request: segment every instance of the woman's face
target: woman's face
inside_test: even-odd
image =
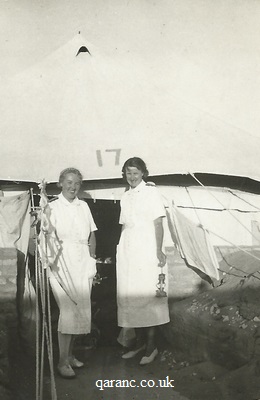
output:
[[[69,201],[72,202],[76,197],[79,191],[81,185],[81,181],[79,177],[75,174],[73,173],[69,173],[65,175],[65,177],[61,183],[62,191],[63,196]]]
[[[126,179],[131,188],[134,188],[138,186],[141,182],[143,177],[143,172],[137,168],[135,167],[127,167],[125,171],[125,173]]]

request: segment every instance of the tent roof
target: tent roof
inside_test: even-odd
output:
[[[1,139],[0,180],[38,181],[44,178],[49,182],[56,181],[61,170],[69,166],[79,168],[86,180],[117,178],[121,176],[121,166],[128,157],[137,156],[141,157],[146,161],[151,175],[198,173],[207,173],[240,176],[260,180],[260,139],[246,133],[217,119],[210,115],[178,99],[171,93],[166,93],[151,78],[148,70],[145,78],[137,64],[126,65],[117,58],[112,59],[85,41],[81,34],[28,70],[18,75],[6,84],[0,105],[1,118],[0,125]],[[85,46],[90,51],[77,54],[81,46]]]

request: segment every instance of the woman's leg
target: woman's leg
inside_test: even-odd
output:
[[[80,368],[84,366],[84,363],[76,359],[74,353],[74,345],[76,337],[76,335],[72,335],[72,336],[69,348],[69,364],[74,368]]]
[[[135,328],[135,332],[136,336],[135,344],[133,348],[131,348],[131,350],[126,353],[122,355],[122,358],[127,359],[127,358],[131,358],[138,354],[140,351],[144,350],[145,346],[144,341],[144,332],[143,328]]]
[[[158,354],[158,350],[156,347],[156,342],[155,337],[156,331],[156,327],[149,327],[147,328],[146,329],[146,351],[145,356],[143,356],[140,362],[140,365],[143,365],[151,363],[155,359]]]
[[[142,328],[135,328],[136,339],[134,348],[137,349],[141,348],[144,344],[144,329]]]
[[[61,376],[65,378],[71,378],[75,377],[75,373],[72,368],[69,361],[69,355],[72,338],[72,334],[63,334],[60,332],[58,332],[59,352],[59,357],[58,370]]]
[[[156,328],[153,326],[154,327],[150,327],[146,328],[146,356],[150,356],[151,353],[155,350],[156,346],[155,336],[156,332]]]
[[[76,335],[70,335],[72,336],[71,339],[69,348],[69,352],[68,354],[69,358],[75,357],[74,356],[73,352],[74,346]]]
[[[58,331],[59,354],[59,364],[60,366],[69,364],[69,355],[72,339],[72,335],[70,334],[64,334]]]

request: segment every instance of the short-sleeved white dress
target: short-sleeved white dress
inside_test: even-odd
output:
[[[118,326],[133,328],[161,325],[169,322],[169,315],[168,302],[166,297],[156,297],[156,285],[158,282],[158,276],[161,270],[158,266],[157,250],[154,221],[156,218],[165,216],[165,210],[162,199],[156,187],[148,185],[143,180],[137,187],[124,193],[121,200],[121,207],[120,222],[123,226],[119,244],[117,248],[117,292],[118,314]],[[164,273],[167,273],[165,266]]]
[[[71,204],[61,193],[56,200],[50,203],[51,215],[50,213],[51,229],[52,232],[49,238],[49,248],[51,261],[50,278],[50,282],[54,295],[59,307],[60,312],[58,324],[58,331],[64,334],[85,334],[90,332],[91,328],[91,302],[90,300],[92,281],[95,269],[95,260],[90,256],[88,242],[90,233],[97,229],[87,203],[76,198]]]

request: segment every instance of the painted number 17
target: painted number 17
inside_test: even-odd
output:
[[[99,167],[103,167],[104,165],[103,158],[104,160],[104,152],[107,153],[115,153],[114,156],[114,165],[119,165],[120,161],[120,159],[121,149],[107,149],[103,151],[99,150],[96,150],[96,153],[98,165]]]

